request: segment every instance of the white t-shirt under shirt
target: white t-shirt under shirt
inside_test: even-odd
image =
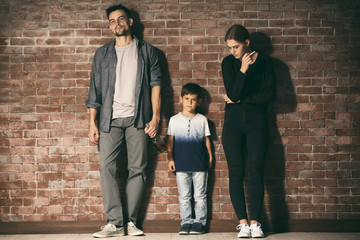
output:
[[[206,147],[204,143],[204,136],[210,136],[210,132],[207,119],[204,115],[198,114],[193,117],[187,117],[183,116],[181,112],[176,115],[170,118],[167,135],[174,136],[174,146],[173,151],[176,171],[180,172],[189,171],[208,171],[208,155]]]
[[[135,94],[137,71],[138,60],[137,41],[135,38],[131,43],[125,46],[119,47],[115,46],[117,56],[116,77],[115,90],[114,94],[113,109],[113,118],[122,118],[134,116]]]

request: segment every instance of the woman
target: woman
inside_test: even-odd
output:
[[[226,44],[231,54],[223,59],[222,64],[222,69],[223,79],[226,91],[224,98],[226,103],[225,112],[225,118],[222,136],[223,140],[223,145],[229,169],[229,181],[230,195],[232,203],[239,221],[237,228],[239,231],[238,237],[264,237],[259,221],[264,195],[264,189],[263,170],[267,152],[268,144],[267,107],[268,103],[274,99],[276,90],[274,75],[271,58],[259,52],[252,51],[250,47],[250,35],[246,28],[241,25],[234,25],[227,32],[225,38]],[[245,161],[244,154],[245,149],[247,153],[247,161],[248,175],[250,179],[250,184],[249,188],[250,192],[250,228],[249,225],[243,184],[244,176]]]

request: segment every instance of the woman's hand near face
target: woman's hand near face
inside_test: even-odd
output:
[[[241,61],[241,66],[240,71],[245,74],[247,71],[249,67],[253,62],[253,60],[251,56],[250,57],[250,53],[245,53],[242,58]]]

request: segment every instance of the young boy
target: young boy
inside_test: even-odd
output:
[[[204,234],[207,217],[207,188],[208,170],[212,164],[212,157],[211,146],[209,137],[210,133],[206,117],[196,112],[196,108],[201,104],[201,87],[197,84],[189,83],[184,85],[181,92],[180,101],[182,104],[182,111],[176,115],[170,118],[168,129],[168,145],[169,167],[170,171],[176,172],[176,177],[179,195],[180,212],[182,220],[179,235],[194,234]],[[194,187],[195,213],[195,219],[192,218],[192,206],[191,202],[192,198],[192,187]]]

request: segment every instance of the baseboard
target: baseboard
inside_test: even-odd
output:
[[[302,219],[300,220],[290,220],[288,225],[289,227],[289,232],[360,232],[360,220],[358,219],[348,220],[350,219],[344,220],[328,220],[306,219]]]
[[[91,222],[0,222],[0,234],[63,234],[92,233],[98,230],[105,222],[93,221]],[[266,232],[360,232],[360,220],[291,220],[286,223],[282,222],[273,223],[273,225],[279,225],[282,227],[277,227],[277,231],[271,230],[272,227],[265,225],[263,229]],[[145,233],[152,233],[177,232],[180,226],[179,221],[169,220],[171,221],[147,220],[143,222],[142,227]],[[235,228],[238,223],[234,220],[211,220],[208,225],[208,232],[236,232]]]

